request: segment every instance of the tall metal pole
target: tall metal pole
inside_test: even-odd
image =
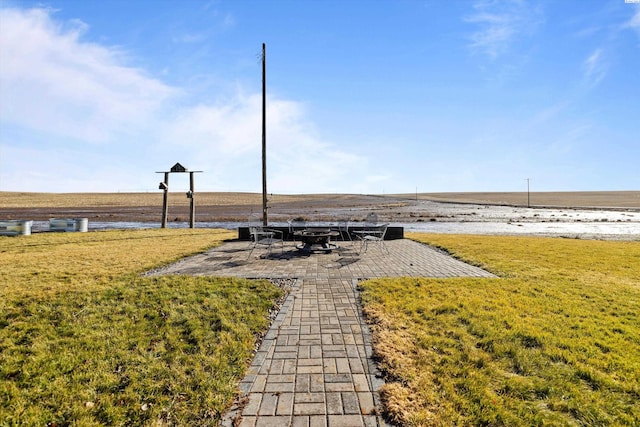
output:
[[[530,207],[531,207],[530,202],[530,178],[528,178],[526,179],[527,183],[527,199],[528,201],[527,206]]]
[[[263,226],[268,226],[267,190],[266,158],[266,46],[264,42],[262,45],[262,181],[263,203]]]

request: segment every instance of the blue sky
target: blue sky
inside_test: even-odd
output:
[[[629,0],[497,1],[316,1],[78,0],[0,1],[0,190],[62,192],[157,191],[162,172],[178,161],[190,169],[205,171],[196,178],[196,191],[261,191],[261,45],[267,45],[267,107],[268,191],[275,193],[399,193],[460,191],[525,191],[529,177],[532,191],[639,190],[640,181],[640,4]],[[171,175],[170,191],[188,190],[188,175]]]

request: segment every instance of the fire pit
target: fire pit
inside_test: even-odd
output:
[[[310,228],[303,230],[294,232],[294,235],[300,237],[301,244],[296,246],[298,250],[305,252],[328,252],[338,248],[337,244],[331,242],[331,238],[339,236],[339,232],[326,228]]]

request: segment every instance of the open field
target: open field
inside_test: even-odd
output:
[[[157,207],[162,205],[163,196],[161,191],[156,193],[32,193],[0,192],[0,206],[18,208],[35,207],[39,208],[48,207],[67,207],[71,208],[88,207],[118,207],[137,206],[144,207],[148,206]],[[281,204],[306,203],[314,205],[320,202],[329,206],[358,205],[371,200],[375,196],[340,194],[279,195],[271,193],[268,197],[271,203]],[[195,194],[199,205],[208,206],[262,206],[262,193],[247,193],[203,192]],[[169,202],[171,206],[189,205],[189,200],[185,196],[185,192],[169,192]]]
[[[158,207],[162,205],[162,192],[152,193],[29,193],[0,191],[0,208],[38,208],[123,207],[133,206],[144,207]],[[611,191],[595,192],[530,192],[531,205],[541,206],[578,207],[631,207],[640,208],[640,191]],[[388,203],[396,199],[416,199],[416,194],[385,195],[325,194],[311,194],[289,195],[270,194],[268,197],[272,204],[308,204],[315,207],[318,203],[328,206],[359,206],[363,204],[370,204],[377,200],[381,203]],[[527,204],[527,194],[518,192],[462,192],[458,193],[417,193],[418,200],[427,200],[462,203],[501,204],[522,206]],[[262,193],[196,192],[198,205],[209,206],[262,206]],[[169,201],[172,206],[188,206],[189,201],[182,192],[170,192]]]
[[[89,194],[75,193],[26,193],[0,192],[0,219],[22,219],[47,220],[52,217],[87,217],[91,221],[113,221],[160,222],[163,199],[162,193],[93,193]],[[326,213],[331,216],[335,210],[354,210],[359,211],[369,209],[373,206],[406,206],[408,202],[374,196],[352,195],[274,195],[269,195],[269,205],[273,218],[283,220],[302,213],[310,215]],[[262,195],[257,193],[198,193],[195,199],[197,221],[246,221],[250,213],[262,213]],[[181,191],[180,193],[169,193],[169,220],[189,220],[189,201]]]
[[[243,377],[258,338],[268,325],[270,313],[282,291],[269,282],[239,279],[197,278],[185,276],[141,277],[140,273],[216,245],[234,234],[223,230],[141,230],[88,233],[45,233],[22,238],[0,237],[0,397],[0,425],[19,425],[214,425],[236,396],[238,381]]]
[[[144,207],[151,206],[155,207],[162,206],[163,193],[159,191],[154,193],[36,193],[0,192],[0,207],[23,208],[27,207],[40,208],[53,207],[57,208],[104,207],[120,207],[135,206]],[[197,200],[204,205],[260,205],[262,201],[262,195],[257,193],[196,193]],[[188,205],[189,201],[185,196],[184,192],[170,192],[170,204],[175,205]]]
[[[310,220],[334,220],[339,217],[345,217],[355,221],[362,221],[370,211],[375,211],[386,221],[411,223],[417,221],[416,211],[424,211],[425,218],[442,216],[441,208],[429,201],[447,201],[446,216],[456,219],[455,204],[469,203],[526,205],[526,194],[518,193],[419,193],[416,201],[416,194],[392,195],[316,194],[304,195],[269,195],[269,216],[271,220],[283,222],[291,218],[302,216]],[[162,193],[32,193],[0,192],[0,219],[28,219],[45,221],[53,217],[86,217],[91,221],[160,222],[162,207]],[[196,222],[230,221],[246,221],[250,213],[262,213],[262,195],[257,193],[196,193]],[[640,210],[640,191],[622,192],[531,193],[532,204],[542,206],[559,206],[575,208],[582,206]],[[181,193],[169,193],[169,221],[187,221],[189,217],[189,200]],[[460,205],[462,211],[469,208],[464,205]],[[465,221],[470,218],[465,212]]]
[[[530,202],[531,206],[548,207],[588,207],[611,208],[640,208],[640,191],[594,191],[590,192],[531,192],[528,200],[527,192],[506,192],[448,193],[430,193],[418,194],[418,199],[457,203],[471,203],[518,206],[526,206]]]
[[[364,309],[374,333],[374,351],[389,382],[383,387],[383,398],[390,416],[401,424],[410,426],[487,425],[527,426],[534,425],[639,425],[640,414],[640,243],[590,241],[542,238],[411,234],[412,238],[443,248],[454,255],[500,275],[499,279],[382,279],[362,282]]]

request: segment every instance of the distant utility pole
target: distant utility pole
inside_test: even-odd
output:
[[[263,202],[263,226],[268,226],[267,188],[266,159],[266,46],[264,42],[262,45],[262,180]]]
[[[527,206],[530,207],[531,207],[530,202],[530,178],[526,178],[527,184]]]

